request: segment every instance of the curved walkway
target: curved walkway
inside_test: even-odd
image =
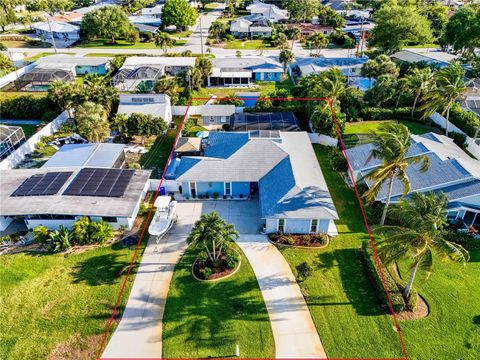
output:
[[[134,281],[124,313],[120,322],[104,351],[101,359],[113,358],[120,359],[125,358],[162,358],[162,320],[167,296],[175,265],[179,260],[187,247],[186,239],[195,221],[199,219],[201,213],[202,203],[179,203],[177,207],[178,220],[170,232],[157,244],[154,237],[151,237],[145,250]]]
[[[302,294],[289,265],[277,248],[269,242],[265,235],[242,235],[237,242],[250,262],[256,276],[270,317],[276,350],[276,358],[326,358],[326,354],[317,332],[309,311]]]

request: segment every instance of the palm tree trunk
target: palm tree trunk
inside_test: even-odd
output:
[[[413,118],[414,113],[418,99],[420,95],[420,91],[419,93],[418,91],[415,97],[411,112],[411,118]]]
[[[213,241],[213,257],[216,261],[216,253],[215,248],[216,250],[216,244],[214,239]]]
[[[213,259],[211,254],[207,246],[205,245],[206,250],[209,258],[213,263],[214,261],[214,259]]]
[[[450,109],[450,105],[447,109],[446,118],[446,136],[448,136],[449,132],[449,123]]]
[[[380,225],[383,226],[385,222],[386,217],[389,204],[390,204],[390,200],[392,191],[393,183],[393,176],[389,178],[388,192],[387,197],[384,209],[382,215]]]
[[[408,299],[410,296],[411,291],[419,265],[419,261],[417,260],[416,260],[414,265],[411,270],[410,275],[410,277],[407,285],[405,289],[403,294],[404,298],[408,300]]]
[[[291,50],[292,52],[293,50],[295,39],[292,39]]]

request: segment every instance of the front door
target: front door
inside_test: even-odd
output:
[[[190,194],[192,198],[196,198],[196,183],[194,182],[190,182]]]

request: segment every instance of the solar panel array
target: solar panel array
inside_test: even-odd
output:
[[[11,196],[38,196],[55,195],[62,187],[69,178],[73,172],[49,172],[49,173],[33,175],[27,179],[13,192]]]
[[[293,113],[289,112],[273,112],[271,113],[250,113],[236,114],[231,117],[231,129],[234,131],[264,130],[294,131],[299,131],[300,129],[297,119]]]
[[[78,196],[114,197],[122,197],[134,173],[134,170],[111,169],[89,168],[82,168],[64,192],[63,195]]]

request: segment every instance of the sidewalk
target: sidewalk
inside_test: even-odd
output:
[[[326,354],[317,332],[309,311],[302,294],[289,265],[275,246],[269,242],[265,235],[241,235],[237,242],[247,257],[256,275],[270,318],[276,349],[276,358],[326,358]]]

